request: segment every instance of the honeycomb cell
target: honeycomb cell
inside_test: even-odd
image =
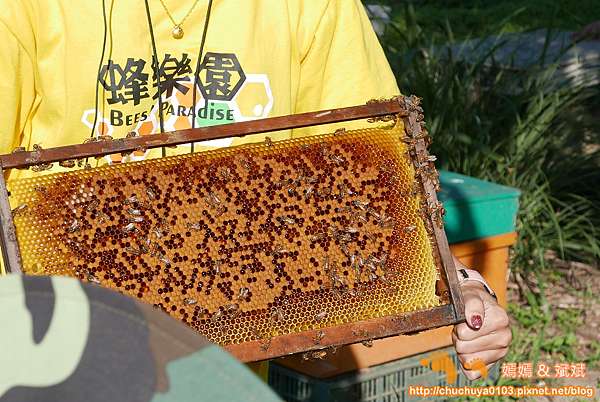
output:
[[[398,314],[438,306],[441,302],[434,290],[439,271],[429,234],[431,222],[423,221],[422,210],[426,205],[410,159],[402,127],[374,128],[238,147],[42,176],[7,183],[25,271],[29,274],[67,275],[112,288],[160,308],[223,346]]]

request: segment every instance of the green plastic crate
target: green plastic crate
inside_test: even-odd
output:
[[[516,215],[518,210],[520,191],[516,189],[496,184],[451,172],[440,171],[441,192],[437,195],[446,208],[445,227],[449,243],[453,243],[484,238],[514,232],[516,224]]]
[[[472,383],[460,372],[455,384],[447,384],[445,373],[435,372],[420,364],[420,360],[432,356],[430,351],[422,354],[350,373],[337,376],[331,379],[318,379],[307,376],[290,369],[271,363],[269,369],[269,385],[283,399],[288,402],[396,402],[419,401],[442,401],[446,398],[434,398],[412,397],[408,396],[408,389],[410,385],[430,386],[438,385],[443,386],[461,387]],[[459,363],[453,346],[437,350],[448,353],[457,368]],[[499,377],[499,365],[495,365],[488,377],[493,380]]]

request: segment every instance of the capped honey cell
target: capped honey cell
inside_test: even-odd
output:
[[[10,199],[25,272],[29,274],[66,275],[105,286],[152,304],[205,335],[210,340],[224,346],[259,340],[268,348],[270,337],[313,330],[440,306],[435,290],[439,271],[429,234],[432,225],[423,219],[423,208],[428,208],[407,149],[402,126],[345,131],[299,139],[266,143],[46,175],[9,182]]]

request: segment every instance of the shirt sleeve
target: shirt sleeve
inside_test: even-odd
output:
[[[376,98],[388,98],[400,94],[395,78],[365,10],[360,0],[329,0],[319,20],[306,52],[301,61],[301,75],[295,112],[299,113],[365,104],[368,100]],[[353,122],[327,126],[326,131],[331,131],[340,126],[351,128],[363,127],[365,122]],[[295,130],[291,136],[298,137],[324,131],[318,128]]]
[[[10,153],[14,148],[20,145],[23,138],[23,134],[32,110],[35,99],[35,85],[33,64],[30,56],[7,26],[0,20],[0,67],[0,154]]]

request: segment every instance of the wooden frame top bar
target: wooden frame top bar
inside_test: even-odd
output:
[[[334,123],[392,115],[404,116],[406,112],[396,98],[379,102],[371,102],[366,105],[270,118],[245,122],[147,135],[109,140],[104,140],[79,144],[32,151],[15,152],[10,154],[0,155],[0,164],[3,169],[26,168],[36,165],[75,159],[81,159],[123,153],[128,153],[143,149],[151,149],[166,146],[173,146],[187,143],[233,137],[239,137],[251,134],[262,133]]]

